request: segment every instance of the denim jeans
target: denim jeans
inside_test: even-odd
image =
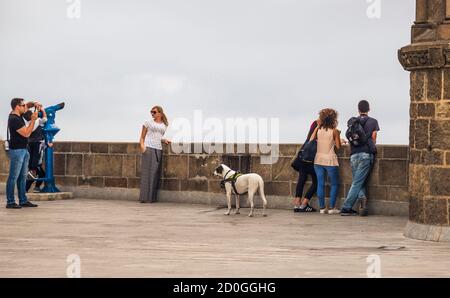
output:
[[[14,204],[15,202],[14,194],[16,183],[17,185],[19,200],[19,204],[27,203],[26,190],[26,182],[28,170],[28,165],[30,156],[27,149],[13,149],[8,151],[8,156],[10,160],[10,166],[9,175],[6,186],[6,190],[7,204]]]
[[[352,209],[357,200],[362,198],[366,196],[365,181],[369,174],[373,164],[374,160],[374,155],[366,153],[359,153],[352,155],[350,160],[352,169],[352,184],[346,199],[342,208],[347,210]]]
[[[339,186],[339,172],[337,166],[331,166],[313,165],[317,176],[318,185],[317,190],[317,195],[319,199],[319,204],[321,209],[324,209],[326,207],[325,202],[325,185],[326,173],[330,179],[331,185],[330,200],[329,205],[330,209],[335,208],[338,192]]]

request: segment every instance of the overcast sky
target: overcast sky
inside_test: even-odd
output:
[[[280,142],[303,142],[309,125],[321,108],[332,107],[340,112],[340,129],[345,130],[347,119],[357,112],[357,101],[368,98],[372,105],[372,115],[378,119],[381,127],[380,142],[386,144],[408,144],[409,118],[409,74],[403,70],[397,59],[397,50],[410,42],[410,27],[414,20],[415,0],[381,0],[381,19],[370,19],[367,15],[367,0],[157,0],[81,0],[81,18],[73,18],[77,10],[67,10],[70,3],[65,0],[0,0],[0,126],[0,136],[4,139],[10,100],[14,97],[39,100],[48,106],[65,100],[66,108],[57,114],[57,124],[61,129],[55,140],[94,141],[138,141],[142,121],[148,118],[150,108],[157,104],[164,106],[170,122],[179,117],[192,119],[195,110],[201,110],[204,118],[280,118]]]

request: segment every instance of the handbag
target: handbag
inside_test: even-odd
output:
[[[317,139],[315,139],[313,140],[308,142],[304,145],[301,156],[303,162],[312,163],[314,162],[317,151]]]

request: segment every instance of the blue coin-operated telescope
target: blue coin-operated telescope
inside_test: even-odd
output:
[[[41,180],[45,182],[42,192],[47,193],[55,193],[61,191],[55,186],[54,169],[54,163],[53,154],[54,152],[53,147],[49,147],[49,143],[53,143],[54,137],[60,130],[55,124],[56,112],[64,108],[65,103],[61,103],[56,105],[45,108],[45,111],[47,115],[47,121],[43,129],[44,136],[46,145],[45,154],[45,171],[46,175],[44,179]]]

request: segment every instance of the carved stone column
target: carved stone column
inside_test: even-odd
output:
[[[448,0],[417,0],[417,19],[412,31],[412,44],[400,49],[398,54],[400,62],[405,69],[411,72],[410,136],[410,153],[409,182],[410,204],[409,221],[405,232],[405,236],[417,239],[450,242],[450,94],[450,28],[446,21],[450,12],[450,5]]]

